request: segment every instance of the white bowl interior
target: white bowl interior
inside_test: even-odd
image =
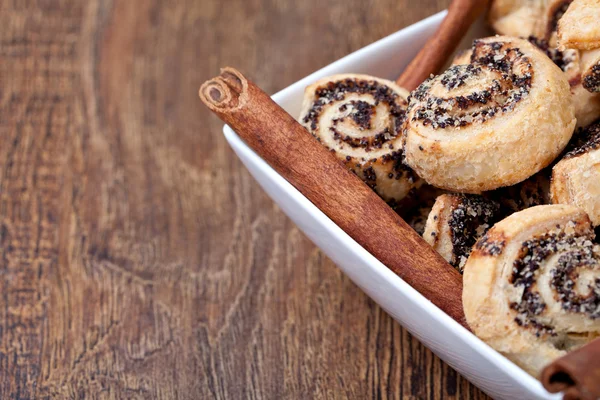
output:
[[[230,145],[262,187],[310,239],[318,246],[359,286],[391,315],[442,359],[494,398],[510,398],[559,399],[561,395],[552,395],[545,391],[539,381],[498,353],[461,326],[407,284],[358,244],[255,153],[226,125],[224,133]],[[441,12],[365,47],[323,68],[274,95],[273,99],[295,117],[299,115],[304,88],[320,78],[337,73],[364,73],[393,80],[416,54],[444,17],[445,12]],[[472,28],[463,42],[465,49],[473,38],[485,35],[486,29],[482,22]]]

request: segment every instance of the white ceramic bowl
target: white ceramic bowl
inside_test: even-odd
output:
[[[395,319],[443,360],[492,397],[499,399],[559,399],[560,395],[552,395],[545,391],[539,382],[503,356],[499,354],[453,320],[402,280],[357,243],[272,168],[241,140],[229,127],[225,125],[224,134],[230,145],[254,177],[268,194],[311,240],[318,246],[360,287]],[[415,55],[445,16],[444,11],[378,41],[339,60],[301,80],[274,95],[273,99],[296,118],[300,111],[304,88],[320,78],[337,73],[364,73],[393,80]]]

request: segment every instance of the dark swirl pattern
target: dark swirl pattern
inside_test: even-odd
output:
[[[591,230],[579,236],[574,234],[568,234],[561,230],[541,235],[523,242],[518,258],[513,263],[513,269],[509,282],[516,287],[523,288],[523,293],[520,301],[511,303],[510,307],[518,313],[514,320],[518,325],[532,328],[538,337],[545,332],[556,337],[557,331],[544,317],[544,312],[548,310],[548,304],[540,294],[537,282],[537,277],[542,271],[543,265],[551,258],[555,260],[554,265],[549,269],[550,279],[550,289],[554,291],[554,299],[560,306],[564,312],[579,314],[594,320],[600,317],[600,249],[593,242],[595,236]],[[578,279],[584,272],[595,276],[591,281],[579,283]]]
[[[423,236],[426,242],[430,244],[447,261],[461,273],[473,246],[479,238],[483,236],[490,227],[504,216],[500,203],[480,195],[454,194],[445,194],[438,197],[428,217]]]
[[[535,37],[536,36],[530,36],[526,39],[545,53],[562,71],[566,73],[570,80],[574,78],[578,72],[579,65],[578,67],[579,58],[577,50],[569,49],[564,49],[562,50],[551,46],[547,40]]]
[[[553,204],[571,204],[579,207],[586,211],[595,226],[600,226],[600,119],[587,127],[578,129],[570,143],[564,156],[552,169],[551,196]]]
[[[578,128],[571,141],[566,149],[566,153],[562,159],[568,159],[583,155],[592,151],[600,150],[600,119],[585,128]]]
[[[430,78],[411,93],[403,135],[406,163],[429,184],[452,191],[476,194],[519,183],[548,166],[560,153],[570,138],[576,123],[569,85],[565,74],[538,48],[525,39],[497,36],[474,41],[469,64],[454,65],[440,75]]]
[[[589,218],[584,211],[573,206],[561,205],[544,205],[530,208],[513,214],[493,226],[475,246],[465,266],[463,300],[468,323],[477,335],[534,375],[538,373],[543,366],[574,348],[600,335],[600,246],[595,241],[595,234]]]
[[[329,129],[336,139],[342,140],[354,147],[362,147],[366,149],[381,148],[386,141],[399,135],[406,113],[407,101],[391,88],[375,80],[345,78],[338,81],[331,81],[315,90],[315,100],[310,109],[302,119],[303,124],[309,124],[311,131],[316,131],[319,126],[319,120],[326,106],[336,104],[341,115],[331,119],[332,125]],[[373,134],[369,132],[373,127],[371,121],[376,112],[376,107],[380,104],[384,104],[388,109],[391,117],[387,126],[381,131]],[[370,134],[360,137],[352,137],[344,133],[337,127],[343,123],[349,118],[358,130]],[[355,94],[373,99],[372,103],[359,99],[347,99],[351,94]]]
[[[425,82],[411,95],[409,111],[413,110],[412,121],[419,121],[425,126],[429,125],[434,129],[450,127],[463,127],[476,123],[482,123],[502,113],[512,111],[517,103],[529,93],[534,72],[531,62],[518,48],[514,48],[508,43],[475,41],[470,64],[453,66],[441,75]],[[441,84],[446,91],[432,90],[436,84]]]
[[[307,88],[300,121],[321,143],[329,149],[383,198],[387,201],[396,203],[403,200],[413,189],[420,185],[420,181],[410,168],[404,164],[401,140],[402,127],[406,117],[407,97],[408,93],[390,81],[364,75],[337,75],[323,79]]]

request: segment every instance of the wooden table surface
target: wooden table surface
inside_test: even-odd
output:
[[[344,55],[447,7],[448,0],[328,0],[0,0],[0,398],[179,398],[183,399],[380,398],[483,399],[484,395],[428,351],[379,308],[310,243],[260,189],[228,147],[221,133],[222,124],[201,105],[197,93],[200,84],[226,65],[236,66],[271,94]]]

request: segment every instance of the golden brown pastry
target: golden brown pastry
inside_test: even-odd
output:
[[[545,167],[560,154],[572,136],[575,124],[574,112],[567,79],[560,69],[538,49],[526,40],[506,37],[492,37],[475,41],[470,64],[453,66],[442,74],[426,81],[411,94],[404,133],[404,147],[406,162],[421,177],[434,186],[458,192],[477,193],[515,184],[528,178]]]
[[[386,201],[402,201],[412,189],[422,183],[411,169],[403,164],[401,129],[405,118],[408,93],[393,82],[367,75],[345,74],[324,78],[306,88],[300,121],[313,135],[381,196]]]
[[[600,67],[598,63],[594,63],[587,51],[569,48],[558,49],[557,32],[558,23],[572,2],[572,0],[539,0],[535,1],[509,0],[495,0],[492,4],[489,16],[490,22],[497,33],[515,36],[526,37],[544,51],[565,73],[570,84],[578,127],[586,126],[600,116],[600,94],[591,94],[586,91],[597,93],[600,89]],[[462,54],[453,64],[465,63],[466,54]],[[527,16],[525,23],[523,19],[523,15]],[[588,90],[583,90],[583,83]]]
[[[584,51],[568,49],[562,51],[555,49],[554,51],[564,55],[562,63],[560,61],[556,64],[562,67],[570,83],[573,104],[577,121],[577,127],[585,127],[600,117],[600,93],[595,93],[596,77],[592,57],[598,50]]]
[[[535,206],[550,203],[550,169],[546,169],[516,185],[499,189],[482,195],[450,193],[440,194],[429,208],[429,214],[425,216],[424,230],[417,230],[432,247],[445,259],[461,273],[474,244],[492,225],[511,213]],[[421,213],[426,212],[425,208],[419,209]]]
[[[474,244],[490,227],[502,217],[500,203],[478,195],[452,194],[445,194],[438,197],[427,219],[423,237],[440,255],[461,273]]]
[[[470,49],[466,49],[458,52],[453,59],[451,63],[451,66],[459,65],[470,64],[471,60],[472,50]]]
[[[546,1],[542,0],[494,0],[491,5],[488,16],[489,23],[498,34],[517,37],[527,37],[531,35],[539,37],[542,37],[543,27],[543,19]]]
[[[569,350],[585,343],[600,333],[600,246],[593,243],[594,233],[589,218],[583,210],[570,205],[544,205],[530,208],[512,215],[494,225],[475,245],[465,267],[463,279],[463,303],[467,322],[475,334],[491,346],[519,365],[532,375],[537,376],[543,367],[551,361],[563,355]]]
[[[532,36],[548,41],[554,48],[556,45],[556,36],[557,24],[559,20],[564,14],[572,0],[493,0],[488,16],[489,21],[496,33],[503,35],[526,38]]]
[[[547,40],[534,37],[535,36],[531,36],[527,39],[546,54],[565,74],[569,82],[577,80],[581,76],[580,59],[580,53],[578,50],[568,49],[561,50],[555,47],[551,46]]]
[[[574,0],[560,19],[558,23],[558,40],[561,46],[584,50],[588,50],[600,48],[600,2],[597,0]]]
[[[571,87],[572,99],[577,121],[577,127],[584,127],[590,124],[600,116],[600,93],[592,93],[584,88],[581,84],[580,78],[576,78],[578,83],[574,83]]]
[[[574,49],[566,49],[562,50],[550,46],[546,40],[533,37],[529,37],[528,40],[539,48],[563,70],[570,84],[575,114],[577,121],[577,127],[582,127],[588,125],[595,120],[600,117],[600,93],[592,93],[596,81],[595,75],[592,57],[599,50],[586,51],[582,51]],[[589,78],[587,85],[591,90],[584,88],[581,81],[585,79],[582,75],[582,71],[585,67],[587,64]]]
[[[552,202],[556,204],[571,204],[579,207],[587,212],[595,226],[600,225],[600,120],[584,129],[578,130],[569,146],[569,152],[553,167],[553,171],[551,188]]]
[[[540,31],[538,36],[543,38],[548,41],[550,45],[554,48],[558,46],[557,33],[558,25],[559,21],[563,16],[574,0],[544,0],[544,9],[542,26],[542,30]]]
[[[559,21],[573,0],[506,1],[493,1],[490,13],[490,21],[498,33],[526,37],[548,55],[565,73],[570,84],[578,127],[586,126],[600,116],[600,95],[587,93],[600,91],[600,66],[594,59],[594,55],[598,50],[587,51],[569,48],[558,49],[557,34],[556,30]],[[527,9],[528,14],[535,15],[535,20],[539,23],[523,23],[518,16],[524,12],[521,8]],[[504,15],[502,25],[496,26],[492,17],[496,15]],[[503,10],[504,14],[498,11],[494,15],[493,10]],[[459,60],[464,64],[465,55]]]

